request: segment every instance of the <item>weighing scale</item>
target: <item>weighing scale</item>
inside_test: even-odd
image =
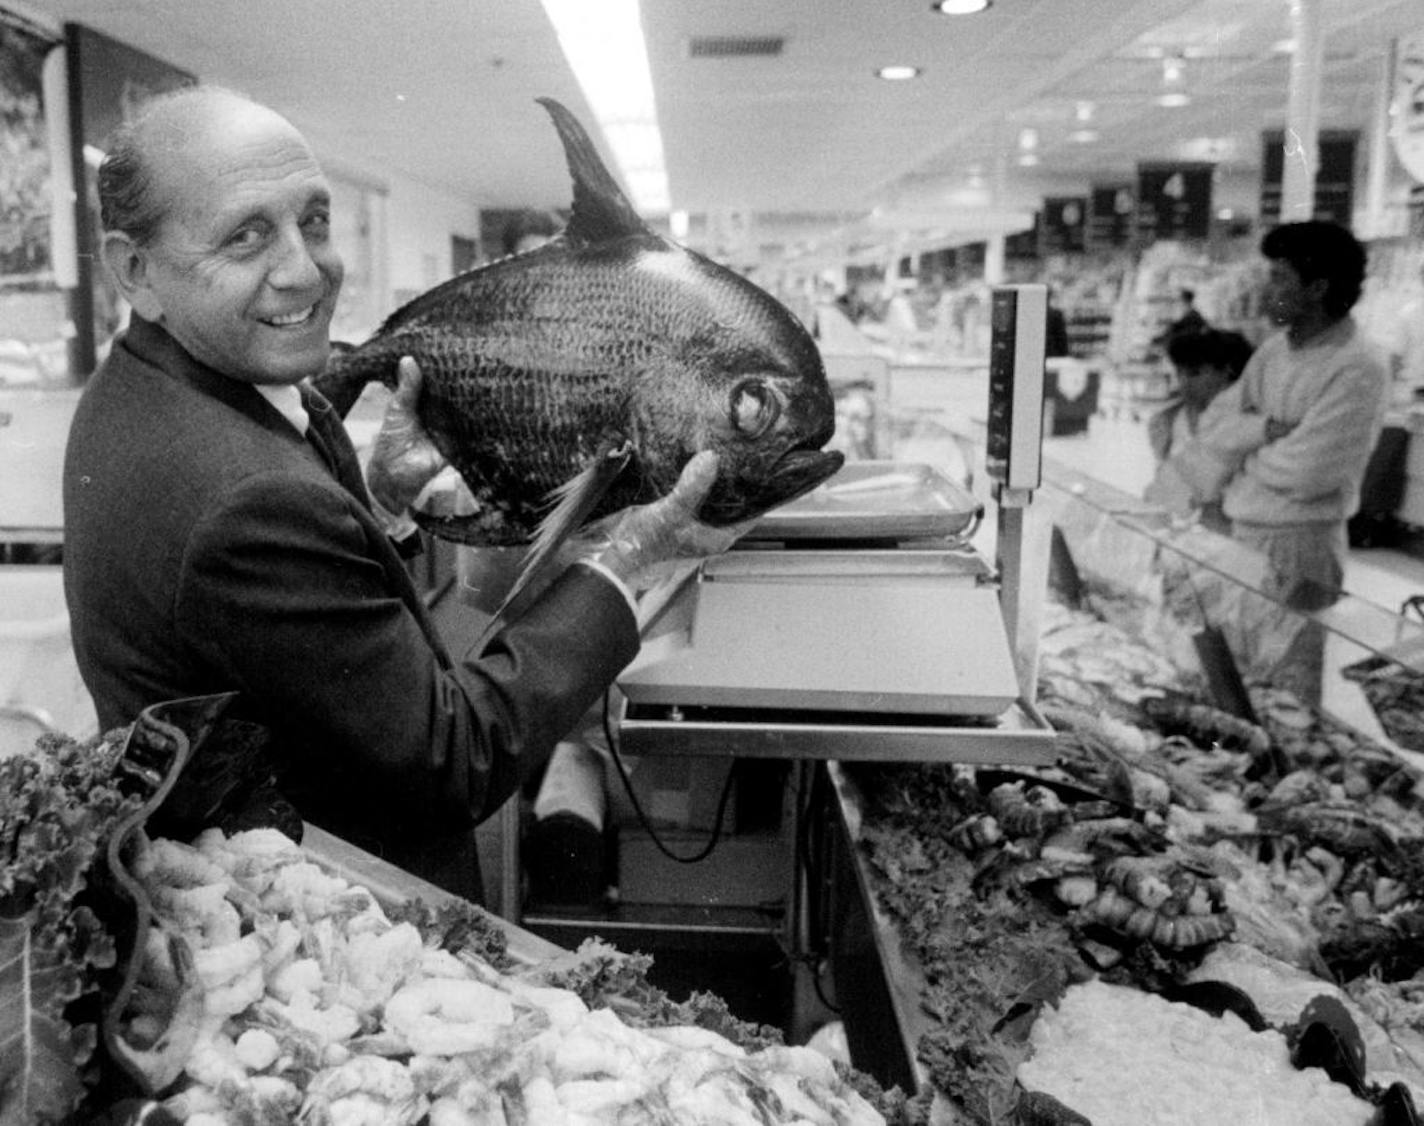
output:
[[[1032,707],[1037,644],[1036,580],[1046,581],[1046,539],[1041,572],[1023,557],[1039,549],[1026,510],[1037,485],[1042,426],[1044,286],[1009,286],[994,290],[994,350],[991,355],[988,466],[1000,505],[998,572],[969,545],[983,508],[967,490],[928,465],[890,461],[851,461],[817,490],[768,514],[732,552],[709,561],[673,589],[657,591],[644,610],[644,645],[617,683],[624,698],[619,724],[622,745],[630,753],[726,754],[821,759],[1040,764],[1052,761],[1053,732]]]

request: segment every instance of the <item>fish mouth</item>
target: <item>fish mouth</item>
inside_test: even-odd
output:
[[[703,522],[715,526],[722,526],[751,519],[810,492],[840,470],[845,459],[841,451],[799,447],[786,451],[769,469],[752,480],[734,478],[729,481],[719,480],[697,514]]]

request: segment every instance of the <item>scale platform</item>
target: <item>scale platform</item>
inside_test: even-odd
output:
[[[973,551],[929,548],[914,550],[738,550],[716,559],[669,595],[646,632],[642,651],[618,681],[625,703],[620,728],[629,753],[647,752],[846,759],[951,760],[1003,763],[1051,761],[1053,730],[1022,700],[995,587],[983,583],[989,569]]]

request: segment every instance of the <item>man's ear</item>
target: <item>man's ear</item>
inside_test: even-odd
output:
[[[149,284],[147,254],[126,232],[112,231],[104,234],[101,246],[101,254],[105,265],[124,298],[136,312],[146,320],[156,322],[161,319],[162,311],[161,303]]]

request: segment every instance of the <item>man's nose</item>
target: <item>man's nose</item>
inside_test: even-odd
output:
[[[320,279],[321,272],[306,240],[298,229],[284,234],[276,248],[277,259],[269,276],[274,285],[292,288],[316,284]]]

